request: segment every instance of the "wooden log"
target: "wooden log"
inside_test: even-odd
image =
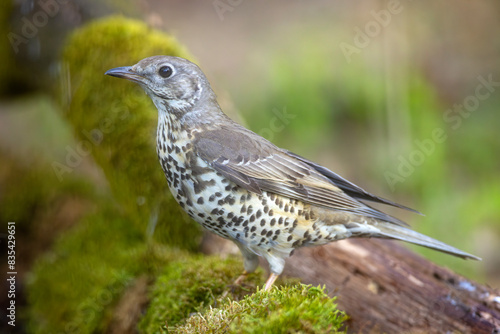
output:
[[[414,333],[500,333],[500,293],[491,288],[478,284],[437,265],[391,241],[368,239],[351,239],[332,243],[321,247],[299,249],[287,262],[283,275],[300,278],[306,284],[325,284],[331,296],[337,296],[339,308],[345,310],[351,318],[348,325],[349,332],[376,333],[380,332],[391,333],[409,332]]]
[[[287,259],[283,275],[299,278],[304,284],[325,285],[332,297],[337,295],[339,308],[346,311],[350,318],[347,332],[363,333],[500,333],[500,291],[474,282],[435,264],[393,241],[376,239],[349,239],[330,243],[324,246],[298,249],[293,256]],[[212,254],[240,253],[234,243],[208,232],[203,237],[202,252]],[[261,259],[260,265],[267,267],[265,261]]]

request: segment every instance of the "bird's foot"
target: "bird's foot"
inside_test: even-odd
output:
[[[243,283],[250,273],[246,271],[244,271],[233,283],[229,285],[227,290],[222,294],[222,298],[224,298],[230,293],[234,295],[235,291],[237,288],[241,288],[243,287]]]
[[[233,285],[238,286],[242,284],[244,280],[248,277],[249,273],[246,271],[245,271],[234,281]]]

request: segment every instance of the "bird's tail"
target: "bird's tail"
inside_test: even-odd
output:
[[[379,229],[379,237],[391,238],[415,244],[426,247],[446,253],[466,259],[482,260],[480,258],[472,255],[434,239],[422,234],[409,229],[405,227],[396,225],[391,223],[382,222],[378,222],[375,228]]]

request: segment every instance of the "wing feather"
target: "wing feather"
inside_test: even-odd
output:
[[[264,191],[274,193],[301,201],[313,205],[367,216],[401,225],[406,224],[399,220],[367,205],[359,200],[368,200],[391,205],[413,211],[413,210],[371,194],[322,166],[318,165],[288,151],[280,149],[247,129],[234,124],[234,127],[200,132],[195,133],[194,147],[198,156],[234,183],[250,191],[260,194]]]

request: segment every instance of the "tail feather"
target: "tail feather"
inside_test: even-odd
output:
[[[396,239],[415,244],[450,254],[461,258],[468,259],[481,260],[481,258],[475,256],[465,252],[432,238],[404,227],[390,223],[380,222],[375,227],[380,231],[379,233],[380,237],[384,237]]]

